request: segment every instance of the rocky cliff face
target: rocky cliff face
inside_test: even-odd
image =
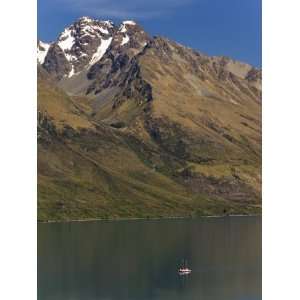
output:
[[[199,215],[215,213],[260,212],[261,175],[261,70],[226,57],[211,57],[162,37],[150,37],[135,21],[124,21],[118,26],[109,21],[99,21],[84,16],[64,30],[55,42],[48,44],[38,43],[39,94],[38,105],[40,113],[39,118],[39,206],[41,218],[111,217],[189,215]],[[57,199],[65,205],[56,207]]]

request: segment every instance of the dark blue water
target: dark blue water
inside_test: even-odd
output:
[[[225,218],[206,218],[189,220],[125,221],[57,223],[53,224],[38,224],[38,300],[148,300],[152,299],[161,300],[193,299],[230,300],[256,300],[261,299],[261,217],[227,217]],[[177,268],[183,258],[187,259],[189,266],[192,270],[192,274],[182,277],[177,274]]]

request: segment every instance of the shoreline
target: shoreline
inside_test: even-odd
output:
[[[38,219],[37,223],[45,224],[54,223],[65,223],[86,222],[101,222],[105,221],[105,222],[126,221],[133,221],[144,220],[148,221],[169,220],[176,219],[180,220],[182,219],[189,220],[207,218],[217,218],[238,217],[262,217],[262,214],[235,214],[231,215],[213,215],[209,216],[187,217],[169,217],[137,218],[114,218],[116,219],[110,218],[106,219],[96,218],[79,219],[61,220],[55,220],[39,221]]]

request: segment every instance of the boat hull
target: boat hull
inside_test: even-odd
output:
[[[193,271],[189,270],[179,270],[178,273],[180,275],[187,275],[191,273]]]

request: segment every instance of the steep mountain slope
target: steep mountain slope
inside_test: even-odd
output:
[[[123,21],[119,27],[108,21],[99,21],[83,17],[64,30],[57,40],[50,44],[38,43],[38,138],[38,206],[40,219],[61,219],[97,217],[134,217],[179,216],[236,213],[258,213],[261,205],[261,71],[249,65],[223,57],[210,57],[161,37],[151,37],[134,21]]]

